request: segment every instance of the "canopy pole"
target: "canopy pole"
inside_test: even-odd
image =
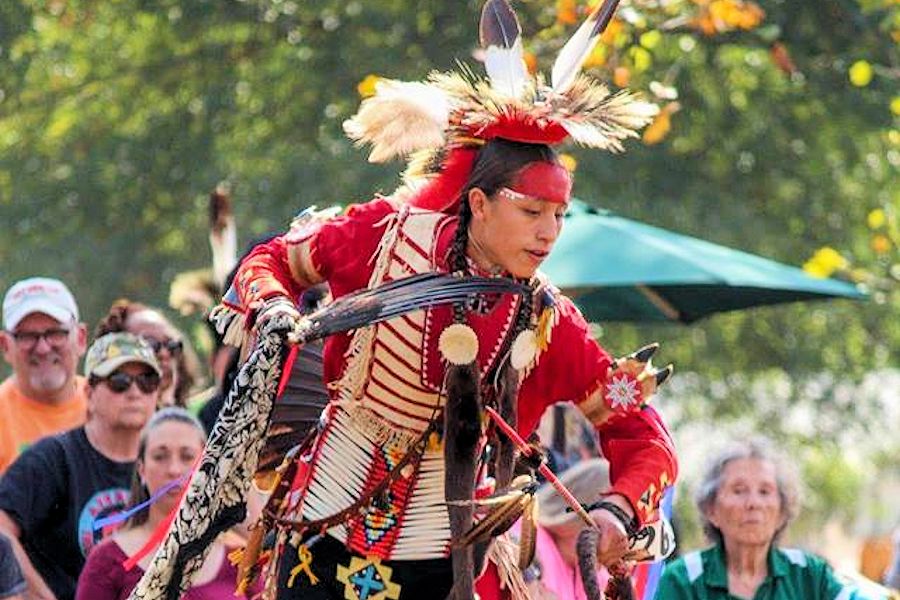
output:
[[[657,308],[669,319],[675,321],[682,321],[682,317],[680,312],[659,294],[644,284],[638,284],[634,287],[639,291]]]

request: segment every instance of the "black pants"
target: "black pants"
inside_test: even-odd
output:
[[[352,553],[340,542],[325,534],[308,548],[311,556],[309,569],[318,581],[314,585],[305,570],[294,570],[300,563],[297,547],[288,545],[281,560],[278,582],[278,600],[344,600],[351,597],[360,600],[444,600],[452,587],[452,568],[450,558],[425,560],[373,562]]]

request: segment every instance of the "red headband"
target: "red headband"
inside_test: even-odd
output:
[[[420,208],[454,214],[458,211],[458,198],[471,172],[478,150],[472,147],[458,146],[452,149],[445,160],[442,172],[425,185],[410,201],[411,205]],[[571,175],[563,166],[555,162],[537,161],[527,165],[519,171],[508,188],[522,194],[556,203],[564,204],[569,201],[572,187]]]
[[[526,165],[516,176],[508,187],[514,191],[529,196],[555,203],[566,204],[570,198],[572,186],[572,180],[569,171],[556,162],[541,161]]]

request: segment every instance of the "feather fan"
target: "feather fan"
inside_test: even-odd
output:
[[[323,365],[322,342],[317,341],[302,346],[294,363],[286,386],[276,402],[263,449],[260,454],[258,472],[269,471],[278,467],[286,454],[292,447],[299,443],[316,427],[322,411],[328,402],[329,398],[323,379]]]

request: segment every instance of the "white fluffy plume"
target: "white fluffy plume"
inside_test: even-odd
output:
[[[406,156],[416,151],[439,147],[445,144],[444,132],[447,128],[450,106],[447,96],[440,90],[425,83],[382,80],[376,84],[376,93],[363,101],[357,114],[343,123],[345,133],[359,145],[372,144],[369,162],[385,162],[394,158]]]

